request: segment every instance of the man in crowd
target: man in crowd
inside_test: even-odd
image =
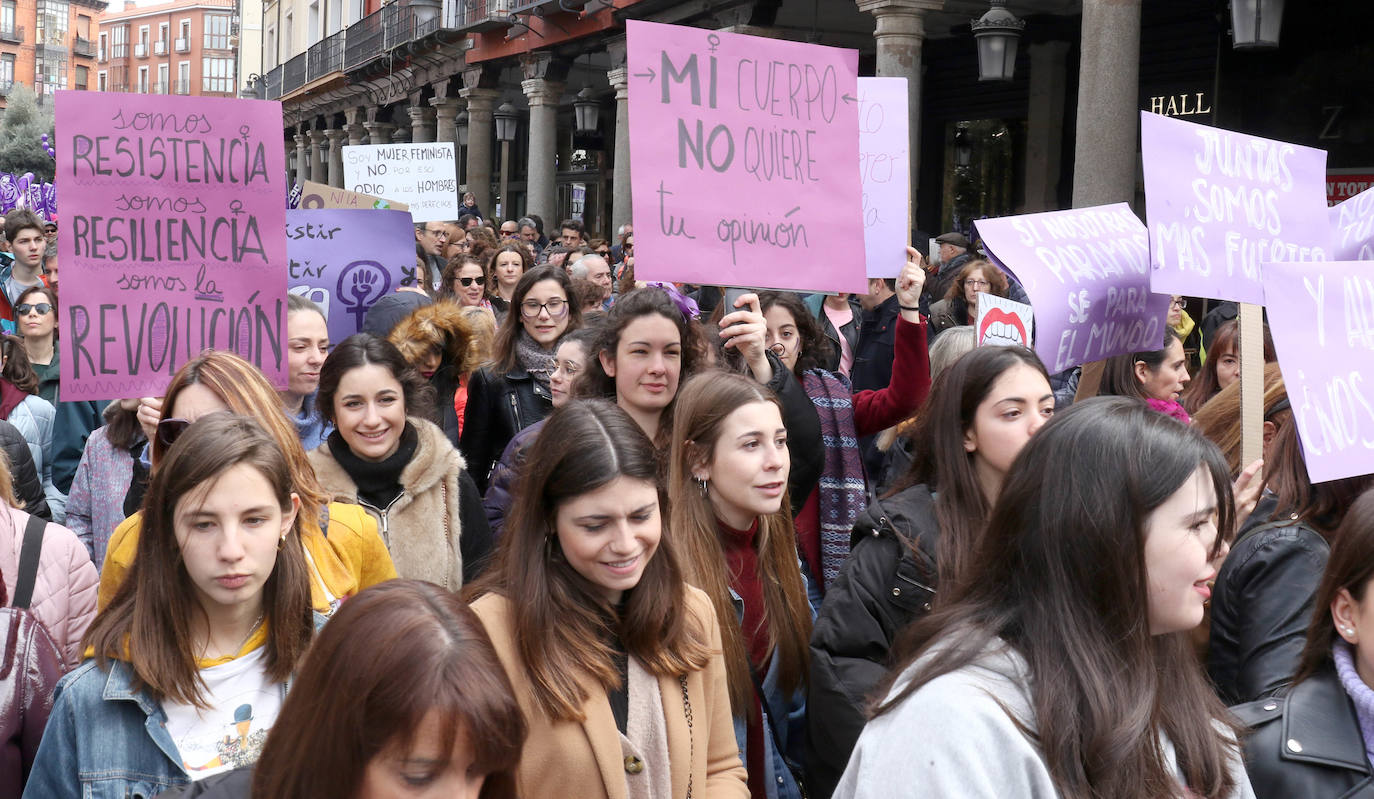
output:
[[[449,238],[449,225],[457,223],[434,220],[428,222],[416,224],[416,239],[424,253],[425,260],[431,273],[429,277],[430,283],[437,288],[441,276],[446,263],[443,253]]]
[[[512,239],[520,238],[520,230],[519,223],[515,220],[506,220],[501,224],[500,231],[500,236],[501,240]]]
[[[611,269],[609,263],[600,255],[593,254],[584,256],[575,263],[573,268],[583,273],[586,279],[601,288],[601,301],[602,307],[609,308],[612,298],[612,286]],[[570,274],[576,276],[570,268]]]
[[[56,243],[50,243],[45,250],[43,264],[43,272],[45,280],[51,288],[58,289],[58,284],[59,267],[58,260],[58,249]]]
[[[519,236],[534,249],[534,257],[537,259],[542,250],[539,241],[540,237],[537,223],[531,217],[523,217],[518,220],[518,226]]]
[[[58,227],[56,221],[48,220],[44,227],[44,233],[46,241],[50,244],[56,244]]]
[[[619,227],[617,231],[617,242],[611,249],[611,262],[618,265],[624,258],[626,243],[633,235],[633,224],[627,222]]]
[[[927,281],[930,286],[929,296],[932,302],[943,299],[965,263],[972,258],[969,240],[962,234],[955,231],[938,236],[935,240],[939,247],[939,270],[933,281]]]
[[[43,256],[48,244],[45,236],[44,221],[28,209],[15,209],[5,216],[5,230],[10,241],[14,263],[0,267],[0,286],[4,287],[0,295],[0,327],[9,332],[13,332],[15,319],[13,308],[19,296],[27,289],[45,282],[41,275]]]
[[[585,228],[583,224],[580,220],[572,219],[567,219],[562,222],[560,226],[561,232],[561,244],[566,248],[570,250],[575,249],[583,245],[584,241]]]

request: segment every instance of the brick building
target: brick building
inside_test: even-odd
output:
[[[234,0],[177,0],[164,4],[137,7],[126,1],[122,10],[106,12],[99,20],[97,73],[92,88],[102,91],[205,96],[235,96],[237,79],[237,35]]]
[[[0,0],[0,109],[5,105],[3,97],[16,82],[32,85],[41,98],[59,89],[93,89],[92,72],[95,66],[96,49],[94,41],[96,20],[107,4],[102,0]]]

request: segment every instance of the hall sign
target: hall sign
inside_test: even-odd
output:
[[[1183,117],[1211,114],[1212,110],[1211,100],[1205,91],[1187,93],[1156,95],[1148,97],[1148,106],[1145,110],[1164,116]]]

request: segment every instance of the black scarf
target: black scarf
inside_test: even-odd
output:
[[[357,486],[359,499],[383,511],[404,491],[400,481],[403,469],[411,462],[418,446],[418,433],[415,427],[407,421],[396,452],[382,461],[371,461],[363,459],[353,453],[337,429],[332,432],[327,440],[331,453]]]

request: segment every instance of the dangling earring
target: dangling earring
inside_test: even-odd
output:
[[[280,551],[283,547],[289,533],[289,530],[287,533],[283,533],[279,540],[279,543],[277,549]]]
[[[699,490],[703,498],[709,498],[709,479],[694,476],[693,479],[697,484]]]

